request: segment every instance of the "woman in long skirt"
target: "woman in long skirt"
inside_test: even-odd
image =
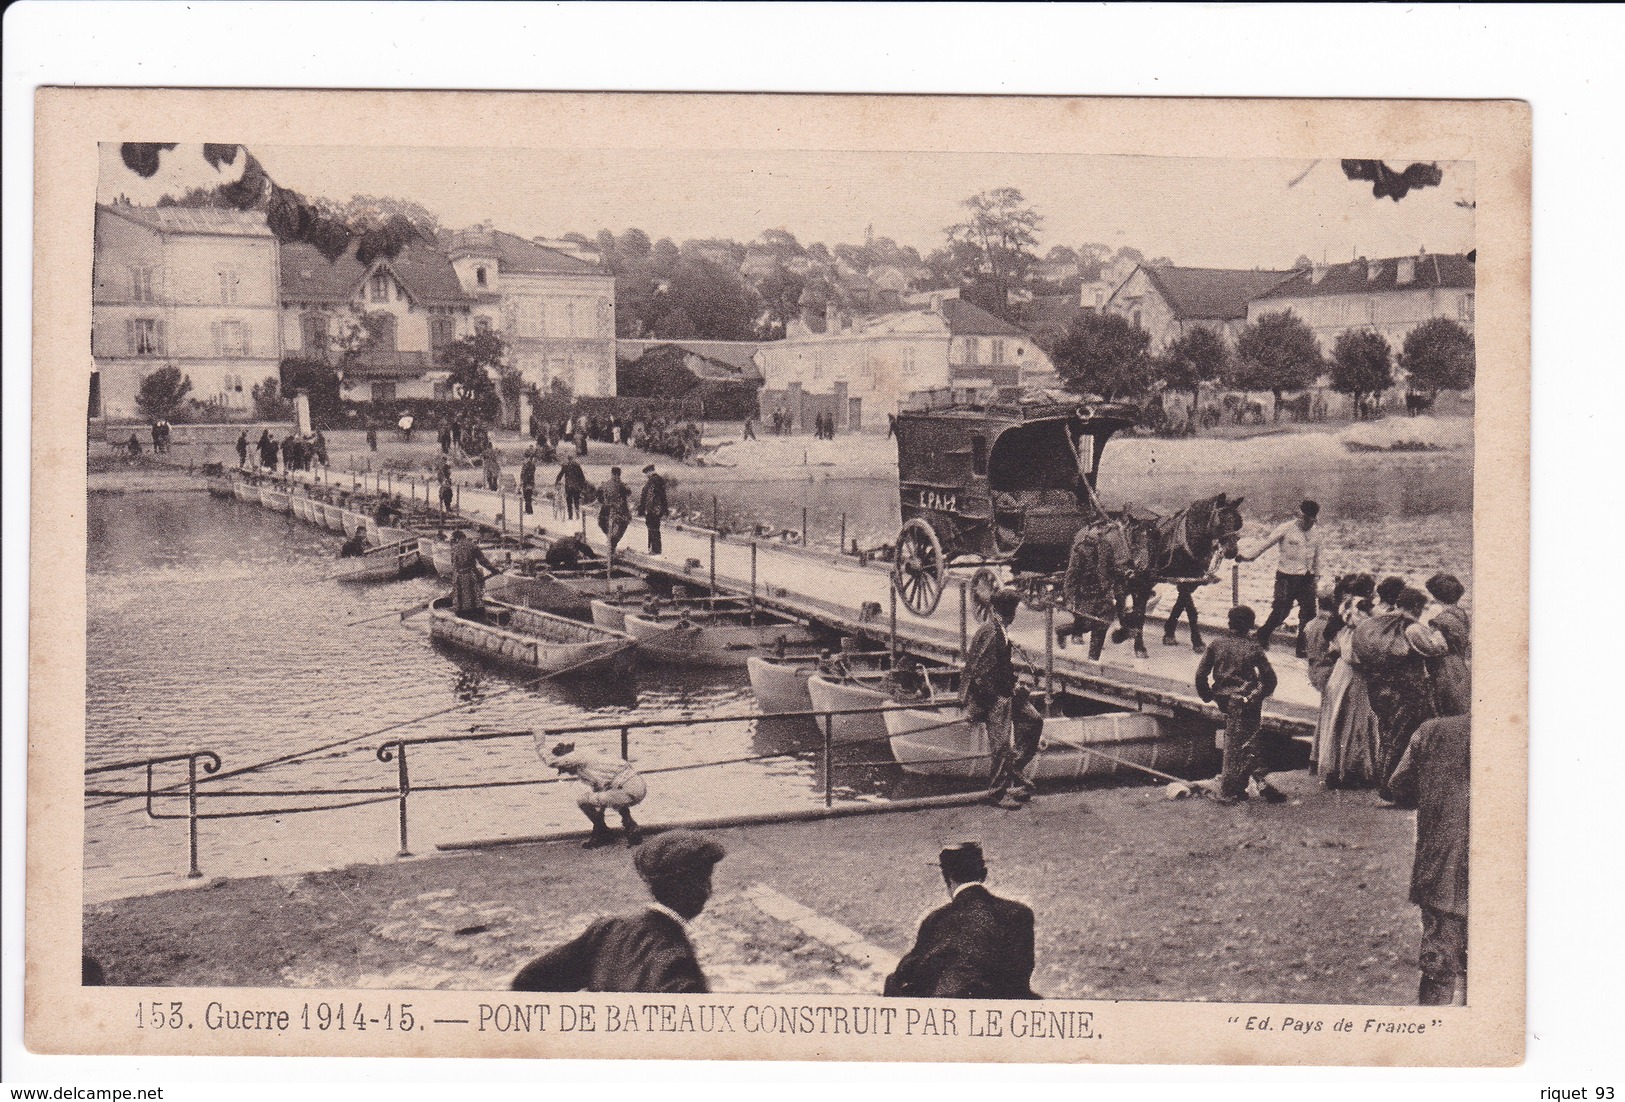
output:
[[[1349,579],[1338,615],[1339,630],[1326,647],[1339,655],[1322,696],[1322,704],[1313,747],[1312,764],[1327,788],[1370,787],[1379,783],[1379,724],[1371,706],[1365,678],[1350,660],[1352,636],[1355,625],[1370,616],[1373,580],[1367,575]]]
[[[1448,653],[1429,662],[1438,714],[1446,716],[1468,714],[1471,709],[1471,676],[1470,671],[1471,641],[1469,616],[1457,605],[1464,594],[1464,587],[1454,575],[1441,573],[1433,576],[1426,584],[1426,589],[1441,606],[1431,618],[1430,625],[1444,637],[1449,647]]]

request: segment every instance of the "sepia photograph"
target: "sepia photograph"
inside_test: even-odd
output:
[[[1112,136],[967,148],[936,141],[943,119],[1043,122],[1083,102],[832,97],[517,97],[530,125],[569,124],[565,138],[485,143],[449,122],[517,98],[326,93],[341,108],[436,120],[423,141],[342,143],[297,119],[296,93],[141,92],[174,130],[62,132],[71,111],[101,105],[65,90],[41,113],[76,175],[53,245],[77,258],[55,277],[79,300],[54,352],[86,430],[82,472],[83,613],[57,639],[83,694],[51,840],[78,884],[69,922],[85,998],[117,998],[118,1043],[274,1053],[280,1037],[462,1055],[469,1044],[608,1039],[772,1058],[775,1045],[845,1041],[858,1058],[1096,1060],[1115,1025],[1099,1008],[1138,1014],[1217,1003],[1230,1043],[1333,1045],[1499,1064],[1517,1059],[1522,997],[1503,976],[1480,992],[1480,933],[1521,972],[1521,793],[1483,787],[1482,748],[1520,755],[1524,614],[1505,589],[1484,615],[1483,574],[1526,584],[1526,544],[1506,551],[1485,536],[1527,525],[1527,115],[1516,104],[1411,104],[1413,125],[1387,142],[1211,143],[1177,137],[1222,119],[1236,137],[1288,103],[1163,101],[1157,151]],[[817,116],[807,144],[719,133],[707,120],[735,108],[753,118]],[[1088,117],[1143,134],[1135,103],[1094,101]],[[1492,158],[1449,134],[1505,124]],[[667,117],[659,141],[616,128],[628,115]],[[288,113],[268,128],[229,126],[287,96]],[[1478,272],[1504,315],[1481,340]],[[891,1046],[983,1038],[969,1056]],[[859,117],[876,120],[862,144],[826,140]],[[96,1051],[89,1032],[51,1029],[69,1051]],[[1502,694],[1495,722],[1475,723],[1487,683]],[[1474,1007],[1512,1035],[1469,1037]],[[1275,1058],[1339,1062],[1334,1046]]]

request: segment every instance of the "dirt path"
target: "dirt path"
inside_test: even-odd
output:
[[[730,853],[717,874],[717,897],[691,930],[715,989],[730,992],[870,992],[910,943],[920,916],[944,899],[933,856],[943,842],[978,838],[989,854],[993,889],[1029,901],[1038,913],[1037,990],[1051,997],[1398,1004],[1413,998],[1417,923],[1406,896],[1412,839],[1411,815],[1378,808],[1369,793],[1324,792],[1304,773],[1280,775],[1291,803],[1223,808],[1201,799],[1168,801],[1159,787],[1053,793],[1014,813],[981,806],[714,832]],[[584,853],[569,843],[439,856],[290,877],[201,882],[202,886],[91,906],[85,911],[85,947],[120,984],[501,989],[525,960],[577,933],[592,916],[640,906],[645,898],[622,848]]]

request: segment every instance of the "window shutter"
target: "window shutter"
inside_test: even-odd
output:
[[[167,353],[167,346],[165,340],[165,324],[163,320],[159,318],[154,324],[155,339],[154,344],[154,350],[155,354],[163,355]]]
[[[128,354],[134,355],[136,351],[135,320],[131,319],[126,319],[125,324],[126,350]]]
[[[215,355],[220,356],[224,354],[223,347],[223,335],[221,322],[211,322],[211,328]]]
[[[250,356],[252,352],[251,329],[247,323],[242,323],[239,328],[241,344],[240,350],[240,354],[245,357]]]

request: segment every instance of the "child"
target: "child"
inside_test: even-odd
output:
[[[1270,802],[1281,802],[1286,797],[1267,782],[1261,734],[1261,710],[1263,700],[1274,693],[1278,681],[1262,647],[1250,638],[1257,618],[1249,606],[1232,607],[1228,616],[1229,635],[1218,638],[1207,648],[1195,675],[1196,688],[1203,701],[1216,701],[1226,720],[1219,803],[1232,804],[1246,797],[1248,778],[1256,780],[1260,796]]]

